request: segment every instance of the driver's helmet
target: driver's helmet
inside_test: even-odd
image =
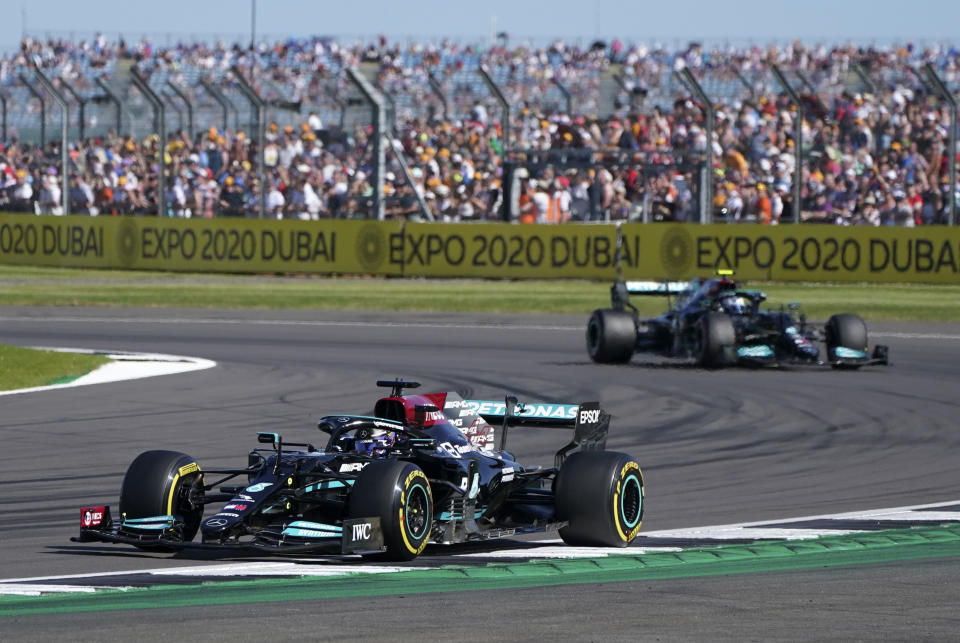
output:
[[[721,298],[720,303],[724,312],[731,315],[744,315],[748,310],[748,303],[744,297],[735,295],[729,295]]]
[[[383,455],[393,446],[396,441],[396,433],[380,429],[376,429],[357,436],[354,446],[356,452],[363,455]]]

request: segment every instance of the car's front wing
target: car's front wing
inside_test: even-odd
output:
[[[185,541],[181,536],[184,525],[173,516],[160,516],[115,522],[111,518],[109,506],[85,507],[81,510],[81,526],[79,536],[70,539],[75,542],[102,542],[133,545],[140,548],[167,551],[193,549],[283,553],[300,553],[363,554],[385,551],[380,519],[376,517],[345,520],[335,531],[312,529],[310,524],[298,523],[273,529],[263,529],[249,535],[220,542],[199,542]]]

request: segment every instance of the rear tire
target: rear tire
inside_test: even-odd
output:
[[[699,322],[700,330],[700,349],[697,358],[700,365],[706,368],[719,368],[735,360],[736,348],[736,333],[730,316],[724,313],[710,312],[702,316]]]
[[[630,455],[614,452],[591,451],[574,453],[564,461],[557,478],[555,492],[557,519],[568,521],[568,525],[559,530],[560,536],[567,545],[585,546],[625,547],[636,538],[641,526],[644,506],[644,483],[639,465]]]
[[[348,517],[353,518],[379,517],[386,551],[369,557],[383,560],[402,561],[414,559],[425,549],[432,529],[433,509],[432,492],[428,479],[420,468],[409,462],[394,460],[372,461],[362,471],[353,486],[349,499]]]
[[[608,309],[598,309],[593,312],[588,322],[586,334],[586,340],[588,353],[593,361],[599,363],[627,363],[632,356],[637,340],[637,333],[636,322],[632,313],[624,310]]]
[[[857,314],[844,313],[831,316],[825,326],[825,340],[828,358],[831,362],[837,359],[835,353],[837,348],[842,347],[861,351],[868,353],[868,336],[866,322]],[[845,368],[858,368],[857,364],[846,364]]]
[[[183,453],[164,450],[152,450],[140,454],[128,467],[121,488],[119,507],[121,518],[145,518],[170,514],[183,523],[182,538],[185,543],[191,541],[199,529],[203,514],[203,481],[200,467],[192,457]]]

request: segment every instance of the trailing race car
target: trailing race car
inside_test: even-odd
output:
[[[725,273],[715,278],[697,278],[687,282],[625,281],[618,277],[611,289],[612,308],[595,310],[589,319],[586,334],[587,349],[591,358],[597,363],[627,363],[635,352],[649,352],[671,357],[693,358],[704,367],[713,368],[736,364],[752,366],[788,364],[828,364],[837,368],[857,368],[866,364],[888,364],[888,348],[879,344],[869,355],[866,323],[858,315],[847,313],[833,315],[822,328],[809,323],[797,303],[778,310],[761,310],[760,305],[767,297],[762,291],[742,288]],[[655,318],[642,320],[629,299],[629,295],[660,295],[668,298],[667,312]],[[825,343],[825,357],[816,345],[817,340]]]
[[[329,436],[323,449],[304,443],[286,443],[275,433],[258,433],[258,441],[272,446],[251,450],[246,467],[235,469],[202,469],[194,459],[180,452],[157,450],[141,453],[128,468],[121,487],[118,519],[113,519],[108,505],[82,508],[79,542],[100,541],[131,544],[142,549],[165,551],[192,547],[253,550],[285,553],[307,551],[365,555],[404,561],[418,557],[428,543],[455,543],[557,529],[565,543],[586,546],[626,546],[637,537],[643,513],[644,485],[639,464],[628,454],[604,451],[610,417],[596,402],[579,404],[521,404],[512,396],[503,403],[465,400],[454,392],[404,396],[403,390],[420,386],[417,382],[378,381],[377,385],[393,388],[390,396],[376,401],[373,416],[331,415],[320,418],[318,428]],[[505,447],[509,427],[535,426],[573,429],[572,440],[556,452],[554,467],[522,466]],[[205,506],[223,502],[219,511],[204,518]],[[495,429],[489,422],[499,422],[500,442],[495,450]],[[201,543],[192,542],[199,531]]]

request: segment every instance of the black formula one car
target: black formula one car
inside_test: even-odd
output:
[[[712,368],[734,365],[754,366],[792,364],[828,364],[836,368],[857,368],[866,364],[888,364],[888,347],[879,345],[869,354],[866,323],[858,315],[847,313],[832,315],[822,328],[811,324],[796,303],[777,310],[761,310],[760,305],[767,297],[759,290],[744,289],[726,273],[715,278],[697,278],[687,282],[625,281],[618,278],[611,289],[612,308],[595,310],[589,319],[586,334],[587,349],[591,358],[597,363],[627,363],[635,352],[648,352],[671,357],[692,358],[701,366]],[[642,320],[629,299],[629,295],[660,295],[668,298],[667,311],[658,317]],[[813,342],[825,343],[825,356]]]
[[[624,547],[636,538],[643,514],[644,484],[639,464],[628,454],[604,451],[610,417],[596,402],[578,404],[522,404],[510,396],[503,403],[465,400],[455,392],[405,396],[402,390],[418,387],[418,382],[378,381],[378,386],[392,387],[392,395],[377,400],[372,416],[331,415],[320,418],[318,428],[328,436],[325,447],[284,442],[278,433],[258,433],[258,442],[271,445],[250,451],[247,466],[235,469],[203,469],[191,456],[161,449],[142,453],[131,463],[122,482],[117,519],[106,505],[82,507],[80,536],[73,541],[125,543],[147,550],[169,551],[192,547],[286,553],[313,552],[367,555],[389,560],[410,560],[422,553],[428,543],[456,543],[557,529],[564,542],[574,545]],[[572,428],[572,440],[556,452],[554,467],[523,466],[504,448],[509,428],[524,426]],[[219,511],[205,517],[206,506],[220,502]],[[499,423],[499,446],[495,448],[495,429],[491,422]]]

